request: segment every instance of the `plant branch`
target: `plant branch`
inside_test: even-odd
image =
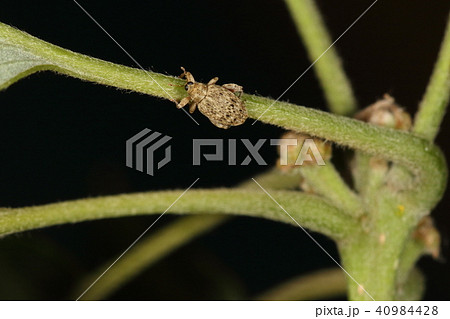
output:
[[[377,156],[401,165],[405,166],[416,175],[416,188],[411,191],[416,199],[418,205],[429,210],[440,200],[446,185],[447,177],[447,169],[445,160],[439,148],[427,141],[407,132],[376,126],[353,119],[335,115],[317,110],[282,102],[271,103],[269,98],[250,95],[245,95],[246,104],[250,117],[257,118],[261,121],[299,132],[318,137]],[[267,111],[267,105],[271,106]]]
[[[14,54],[14,50],[20,50],[25,51],[27,55],[27,59],[33,59],[40,63],[2,86],[0,84],[0,89],[4,89],[15,81],[34,72],[49,70],[68,75],[77,78],[106,85],[156,96],[167,99],[174,99],[179,100],[187,94],[182,87],[172,86],[184,84],[184,81],[178,78],[157,73],[129,67],[97,59],[65,49],[39,39],[5,24],[0,23],[0,47],[9,46],[8,50]]]
[[[422,300],[425,288],[425,279],[423,275],[418,268],[414,268],[409,273],[406,281],[396,286],[396,291],[395,300],[406,301],[418,301]]]
[[[254,177],[263,187],[267,189],[280,190],[291,190],[299,188],[300,180],[301,179],[300,175],[292,172],[281,172],[278,168],[274,167]],[[260,187],[251,179],[240,184],[239,187],[243,188],[248,189],[260,190]]]
[[[91,300],[97,300],[104,299],[110,295],[124,284],[170,253],[208,231],[229,220],[231,216],[221,215],[211,216],[199,215],[190,216],[184,217],[172,223],[144,238],[129,251],[126,256],[115,263],[113,267],[90,289],[84,294],[82,299]],[[276,189],[289,189],[298,187],[299,182],[299,178],[298,174],[284,174],[275,168],[269,170],[255,177],[265,188]],[[88,275],[78,286],[74,293],[76,299],[84,289],[94,282],[115,260],[111,260],[102,265],[93,273]],[[249,189],[260,189],[254,181],[250,180],[243,183],[238,187]]]
[[[399,264],[397,270],[397,276],[396,280],[398,285],[404,285],[408,278],[415,265],[421,256],[425,254],[426,250],[423,244],[413,238],[406,241],[405,246],[399,259]]]
[[[346,294],[346,279],[344,274],[341,269],[337,268],[332,269],[327,269],[314,272],[313,273],[293,278],[263,293],[256,298],[257,300],[276,301],[305,300],[314,300],[334,297]]]
[[[413,131],[418,134],[431,141],[436,137],[441,123],[445,114],[446,108],[449,102],[450,94],[450,15],[449,15],[446,29],[437,61],[434,68],[433,72],[418,112],[415,118],[415,122]]]
[[[296,27],[303,40],[307,50],[310,60],[314,61],[318,60],[314,65],[316,73],[323,89],[329,106],[332,112],[343,115],[350,115],[356,111],[356,100],[350,83],[343,69],[341,60],[331,41],[331,37],[328,32],[319,10],[314,0],[286,0],[286,3]]]
[[[230,216],[220,215],[216,215],[202,216],[195,215],[183,217],[167,226],[154,232],[149,236],[136,244],[125,256],[117,261],[112,268],[101,277],[82,297],[83,300],[100,300],[106,298],[128,281],[137,276],[148,267],[164,257],[168,254],[197,237],[228,220]],[[76,298],[99,277],[115,260],[111,260],[97,269],[98,271],[85,278],[76,289]]]
[[[378,127],[352,119],[312,109],[253,95],[244,94],[242,98],[245,102],[250,117],[257,118],[261,121],[313,136],[315,136],[374,155],[379,156],[407,167],[417,175],[417,179],[414,196],[419,204],[429,211],[441,197],[446,184],[447,174],[445,161],[439,149],[427,141],[408,133],[386,128]],[[29,54],[36,55],[46,63],[38,69],[50,69],[82,79],[131,90],[165,98],[173,98],[177,100],[187,95],[182,88],[170,85],[185,83],[181,79],[114,64],[66,50],[38,39],[4,24],[0,24],[0,43],[24,50]],[[159,83],[157,84],[149,78],[149,74]]]
[[[416,121],[415,132],[428,138],[423,139],[411,133],[375,126],[352,119],[262,97],[246,94],[242,96],[250,117],[257,118],[261,121],[337,143],[403,166],[416,175],[412,184],[400,192],[392,193],[387,185],[380,193],[381,200],[371,222],[374,229],[368,234],[362,234],[361,224],[325,200],[316,196],[287,191],[271,191],[271,193],[298,222],[314,231],[318,231],[336,240],[339,246],[344,265],[353,271],[372,290],[376,299],[394,296],[395,276],[393,270],[411,226],[432,208],[442,196],[447,181],[447,170],[445,160],[439,149],[429,141],[435,136],[448,100],[448,49],[449,36],[447,31],[439,59]],[[0,69],[11,73],[0,73],[0,88],[5,88],[24,76],[40,70],[51,70],[86,80],[169,99],[178,100],[187,95],[181,87],[173,86],[184,83],[182,79],[110,63],[66,50],[40,40],[6,25],[0,23]],[[0,236],[46,226],[105,218],[161,213],[177,199],[182,191],[161,191],[155,192],[94,198],[26,208],[0,209]],[[216,189],[212,190],[191,190],[176,203],[169,213],[173,211],[194,214],[231,214],[260,217],[295,224],[267,195],[258,190],[245,190]],[[400,218],[392,218],[392,208],[404,204],[408,213]],[[353,282],[349,282],[350,297],[354,299],[366,299],[368,296],[361,296]],[[373,277],[373,267],[380,267],[377,262],[384,266],[377,270],[377,278]],[[389,240],[389,250],[383,245]]]
[[[0,235],[5,235],[32,229],[62,224],[79,222],[98,219],[161,213],[177,200],[182,191],[156,191],[158,192],[137,193],[77,200],[39,206],[12,209],[4,208],[0,209]],[[296,225],[294,221],[286,214],[262,191],[222,189],[203,190],[199,189],[189,191],[179,199],[176,203],[167,213],[204,214],[226,214],[259,217]],[[316,196],[290,191],[272,191],[271,194],[298,223],[314,231],[320,232],[334,239],[339,239],[358,230],[357,222],[344,214],[338,209]]]
[[[313,189],[314,193],[322,196],[347,213],[352,216],[357,217],[363,214],[363,208],[358,197],[344,181],[333,165],[331,161],[326,161],[326,165],[322,166],[305,166],[300,168],[301,175],[305,178],[306,183]]]
[[[352,171],[355,184],[355,188],[358,192],[365,207],[374,207],[374,204],[379,201],[378,195],[382,187],[386,185],[387,174],[393,170],[389,171],[389,166],[387,161],[379,157],[373,157],[367,154],[357,151],[354,156],[352,166]],[[408,184],[404,181],[402,189],[406,189]],[[395,182],[401,183],[401,180]],[[398,165],[397,168],[401,168]]]

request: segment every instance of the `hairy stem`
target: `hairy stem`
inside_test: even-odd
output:
[[[29,53],[42,60],[42,64],[30,70],[25,75],[38,71],[49,70],[68,75],[77,78],[106,85],[156,96],[167,99],[181,99],[186,94],[183,88],[173,85],[180,85],[184,83],[181,79],[149,71],[129,67],[97,59],[65,49],[39,39],[5,24],[0,23],[0,45],[8,45],[19,47]]]
[[[402,252],[397,271],[397,285],[404,285],[408,278],[416,263],[422,255],[424,255],[426,251],[424,245],[416,240],[412,238],[405,243],[405,246]]]
[[[268,219],[297,225],[289,216],[262,191],[222,189],[215,189],[211,190],[190,190],[177,201],[182,191],[163,191],[120,195],[78,200],[32,207],[10,209],[6,208],[0,209],[0,236],[32,229],[67,223],[73,223],[90,220],[118,217],[161,213],[176,201],[167,213],[206,214],[229,214],[267,218]],[[341,238],[357,229],[357,222],[348,217],[344,213],[327,202],[315,196],[291,191],[270,191],[271,195],[276,199],[297,222],[314,231],[318,231],[335,239]]]
[[[245,102],[250,117],[257,118],[263,122],[281,126],[287,129],[315,136],[377,156],[404,166],[416,174],[416,180],[408,192],[408,200],[417,207],[415,215],[408,217],[418,220],[432,208],[441,197],[446,184],[447,174],[445,161],[439,149],[430,143],[409,133],[375,126],[352,119],[323,112],[283,102],[276,101],[266,98],[246,94],[242,97]],[[17,46],[36,56],[40,57],[45,61],[48,68],[83,79],[133,90],[165,98],[171,97],[178,99],[187,94],[180,88],[169,85],[183,83],[180,79],[154,73],[150,74],[157,82],[149,79],[149,73],[141,70],[126,67],[95,59],[54,46],[8,26],[0,23],[0,43]]]
[[[108,271],[88,290],[82,296],[81,300],[98,300],[106,298],[128,281],[137,276],[149,266],[161,259],[171,252],[197,237],[228,220],[230,216],[220,215],[199,216],[195,215],[180,218],[180,219],[161,229],[155,231],[148,237],[139,242],[122,258],[117,261],[112,268]],[[81,293],[95,281],[115,260],[111,260],[98,269],[99,270],[83,280],[76,290],[76,297],[79,297]]]
[[[339,242],[338,245],[343,266],[357,280],[348,280],[349,299],[354,300],[393,300],[396,296],[396,285],[405,284],[405,276],[403,272],[408,270],[401,258],[407,258],[404,253],[405,246],[411,239],[411,233],[418,221],[410,216],[418,216],[417,207],[410,201],[405,201],[389,188],[380,188],[377,194],[367,194],[368,198],[365,199],[367,213],[362,221],[363,232]]]
[[[275,101],[267,98],[245,94],[242,98],[245,102],[250,117],[257,118],[261,121],[281,126],[288,129],[318,137],[366,152],[373,155],[378,155],[384,158],[405,166],[414,171],[419,177],[418,181],[421,185],[417,192],[418,203],[431,209],[441,197],[446,183],[447,174],[445,162],[440,150],[428,142],[410,134],[390,129],[377,127],[355,120],[283,102]],[[4,24],[0,24],[0,43],[17,46],[47,61],[45,68],[50,69],[86,80],[136,91],[165,98],[173,98],[177,100],[187,95],[182,88],[169,85],[183,83],[181,79],[114,64],[66,50],[38,39]],[[150,79],[149,74],[154,80]]]
[[[433,72],[418,112],[415,117],[414,132],[431,141],[435,138],[439,130],[440,125],[443,119],[449,101],[450,93],[450,16],[449,14],[446,30],[437,61],[434,68]]]
[[[278,190],[298,189],[301,178],[299,174],[288,172],[282,172],[276,167],[270,169],[267,171],[255,176],[255,178],[264,188]],[[240,184],[239,187],[247,189],[251,189],[260,190],[260,187],[251,179]]]
[[[91,300],[98,300],[106,298],[128,281],[137,276],[153,264],[178,248],[208,231],[229,220],[231,216],[221,215],[213,216],[196,215],[192,216],[183,217],[177,221],[153,233],[149,236],[143,239],[130,250],[124,257],[114,264],[112,268],[82,296],[82,299]],[[286,189],[298,187],[298,183],[299,176],[295,174],[283,174],[277,168],[273,168],[255,177],[265,188],[272,189]],[[91,285],[115,260],[110,260],[84,279],[76,289],[74,297],[79,297],[81,292]],[[238,187],[247,188],[260,189],[254,181],[250,180],[243,183]]]
[[[283,102],[270,103],[270,99],[246,94],[245,99],[249,115],[264,122],[280,126],[287,129],[315,136],[383,158],[407,167],[417,175],[416,185],[421,186],[411,191],[418,205],[427,209],[432,208],[442,196],[447,180],[447,169],[445,160],[439,148],[425,140],[406,132],[372,125],[353,119]],[[267,111],[267,105],[271,106]]]
[[[258,300],[277,301],[300,300],[310,300],[325,299],[346,294],[346,279],[344,274],[341,269],[337,268],[317,271],[310,274],[300,276],[289,280],[263,293],[256,298]]]
[[[425,288],[425,279],[419,269],[415,268],[408,274],[408,277],[405,282],[397,285],[396,289],[396,293],[395,300],[406,301],[417,301],[422,300]]]
[[[419,138],[409,133],[378,127],[352,119],[320,111],[262,97],[245,94],[242,98],[245,102],[250,117],[257,118],[263,122],[281,126],[287,129],[315,136],[374,155],[381,157],[407,167],[417,175],[416,183],[411,196],[424,211],[431,209],[441,197],[446,184],[447,174],[445,161],[439,149],[425,140]],[[184,83],[180,79],[155,73],[151,73],[99,60],[66,50],[33,37],[6,25],[0,23],[0,43],[16,46],[46,61],[45,68],[54,70],[83,79],[154,95],[159,97],[179,99],[185,96],[186,92],[181,88],[169,85]],[[156,82],[149,79],[149,73]]]
[[[357,103],[350,83],[343,69],[341,61],[336,49],[332,45],[332,41],[318,8],[314,0],[285,0],[297,29],[303,40],[311,61],[317,61],[314,65],[316,73],[323,89],[330,109],[332,112],[343,115],[350,115],[355,112]]]
[[[325,200],[316,196],[286,191],[269,191],[274,197],[300,224],[329,236],[338,242],[344,265],[363,286],[369,288],[375,299],[395,298],[395,273],[406,239],[415,223],[433,207],[442,196],[447,181],[447,170],[445,160],[439,149],[430,142],[435,136],[448,100],[448,58],[449,36],[447,31],[439,59],[416,121],[415,132],[427,138],[423,139],[411,133],[379,127],[348,118],[262,97],[246,94],[242,96],[250,116],[261,121],[320,138],[402,165],[415,174],[415,181],[401,192],[393,194],[388,188],[382,188],[379,194],[380,202],[373,209],[369,221],[371,227],[364,234],[359,222]],[[178,100],[187,95],[181,87],[173,86],[184,83],[180,79],[173,77],[118,65],[69,51],[40,40],[6,25],[0,23],[0,46],[12,48],[9,52],[27,52],[21,56],[31,57],[40,64],[22,73],[1,87],[5,88],[19,78],[40,70],[51,70],[86,80],[168,99]],[[160,213],[176,201],[182,191],[162,191],[158,192],[113,196],[73,201],[34,207],[11,209],[0,209],[0,236],[41,227],[104,218]],[[260,217],[297,225],[267,195],[258,190],[240,190],[217,189],[213,190],[190,190],[168,211],[197,214],[231,214]],[[350,299],[369,299],[355,282],[349,280]],[[395,217],[395,208],[400,205],[406,207],[407,214]],[[339,65],[339,59],[329,65]],[[335,106],[344,102],[329,102]]]
[[[350,215],[356,217],[360,216],[363,212],[360,200],[357,196],[344,181],[331,162],[327,161],[325,166],[306,166],[301,168],[300,171],[306,182],[313,190],[316,194],[320,195],[329,200],[338,207]]]

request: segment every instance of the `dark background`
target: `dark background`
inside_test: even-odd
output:
[[[18,207],[100,195],[161,189],[186,188],[199,176],[197,187],[231,186],[266,169],[256,165],[230,167],[223,163],[210,163],[197,168],[191,166],[191,138],[277,138],[283,130],[251,121],[226,131],[217,129],[197,111],[194,116],[201,125],[197,126],[170,102],[135,93],[129,93],[44,71],[22,80],[0,93],[1,126],[0,191],[0,207]],[[221,83],[238,82],[247,92],[277,98],[309,65],[304,48],[296,33],[283,1],[192,1],[79,1],[141,65],[156,72],[178,75],[183,65],[201,82],[218,75]],[[335,265],[299,228],[251,218],[237,218],[230,223],[191,243],[149,269],[114,295],[112,299],[207,299],[248,298],[288,278],[317,269]],[[450,5],[448,1],[378,1],[378,3],[336,44],[362,107],[370,104],[387,92],[411,112],[415,112],[431,72],[438,50]],[[106,261],[120,254],[156,217],[147,216],[90,222],[36,230],[4,238],[0,243],[0,299],[67,299],[80,278]],[[131,66],[136,66],[72,1],[2,1],[0,20],[56,45],[99,58]],[[125,167],[125,140],[147,127],[173,137],[173,161],[152,177]],[[440,262],[424,257],[419,264],[427,279],[427,299],[449,300],[450,296],[449,256],[448,239],[450,224],[448,212],[449,198],[448,193],[432,214],[443,235],[443,257]],[[335,39],[370,5],[371,1],[323,1],[318,1]],[[282,98],[294,103],[324,109],[325,101],[312,69]],[[437,142],[449,155],[450,147],[448,122],[445,120]],[[335,245],[319,234],[313,235],[337,258]],[[276,156],[275,148],[265,147],[262,153],[267,162],[274,163]],[[164,216],[154,228],[160,228],[177,217]]]

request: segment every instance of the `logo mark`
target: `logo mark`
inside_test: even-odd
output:
[[[158,132],[153,132],[149,129],[146,128],[126,141],[126,166],[137,170],[144,173],[144,166],[146,166],[146,174],[153,176],[155,169],[155,152],[162,146],[172,139],[172,137],[164,135]],[[160,169],[171,161],[171,146],[169,145],[164,150],[164,156],[156,165],[158,171]],[[160,140],[156,140],[161,136]]]
[[[315,162],[320,166],[326,165],[318,148],[313,139],[305,139],[300,149],[289,149],[289,146],[297,146],[298,139],[285,139],[270,139],[270,145],[276,145],[280,147],[280,165],[285,166],[290,166],[289,160],[295,155],[295,165],[301,166],[306,162]],[[202,157],[207,161],[224,161],[224,139],[193,139],[193,166],[200,166]],[[241,139],[242,144],[246,147],[248,154],[240,164],[237,163],[237,158],[236,139],[228,139],[228,165],[232,166],[237,165],[249,165],[253,158],[258,165],[264,166],[269,165],[264,160],[259,151],[267,139],[259,139],[254,145],[249,139]],[[205,154],[202,150],[202,146],[214,146],[214,153]],[[310,153],[315,157],[313,158]]]

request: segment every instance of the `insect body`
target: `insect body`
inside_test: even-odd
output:
[[[186,83],[185,88],[189,96],[184,98],[177,104],[177,108],[181,108],[190,103],[189,112],[193,113],[197,107],[214,125],[220,128],[226,129],[232,126],[236,126],[244,123],[248,116],[244,103],[240,98],[242,91],[242,87],[236,84],[225,84],[221,86],[214,84],[218,81],[217,77],[213,78],[206,84],[195,82],[194,77],[182,67],[183,73],[179,76],[186,79]]]

